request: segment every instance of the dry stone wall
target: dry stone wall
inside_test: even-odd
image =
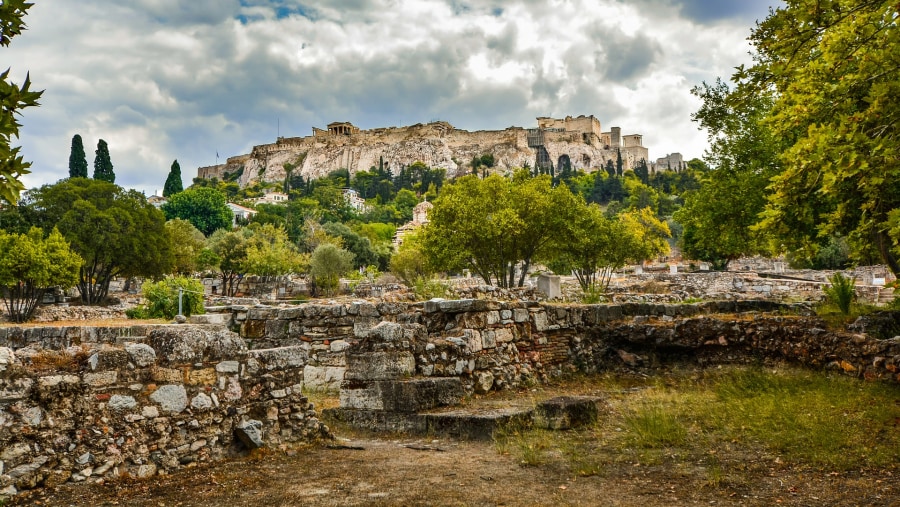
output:
[[[147,477],[266,445],[310,441],[329,436],[328,428],[318,420],[315,408],[301,392],[307,353],[302,348],[284,347],[251,350],[239,335],[218,325],[162,325],[119,328],[64,327],[26,328],[0,328],[0,497],[15,494],[18,490],[70,481],[99,481],[123,475]]]

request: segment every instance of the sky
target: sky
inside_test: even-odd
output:
[[[35,89],[45,89],[40,108],[24,109],[19,143],[34,172],[23,179],[32,188],[67,176],[72,135],[81,134],[91,168],[98,139],[107,141],[118,184],[151,194],[161,191],[173,160],[178,159],[186,187],[200,168],[283,137],[306,136],[334,121],[348,121],[363,129],[417,124],[441,119],[467,131],[536,126],[537,116],[595,115],[605,131],[618,125],[624,134],[642,134],[652,160],[678,151],[688,159],[702,156],[708,139],[689,118],[700,104],[689,90],[702,82],[730,76],[737,65],[750,63],[748,36],[756,21],[764,18],[776,0],[124,0],[36,0],[25,19],[28,29],[0,51],[0,66],[11,67],[13,82],[21,83],[28,71]]]

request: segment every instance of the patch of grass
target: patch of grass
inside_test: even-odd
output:
[[[850,305],[848,313],[844,313],[836,304],[827,301],[815,306],[815,311],[818,317],[822,318],[831,329],[843,329],[848,325],[854,322],[859,316],[868,315],[881,309],[873,305],[862,304],[854,302]]]
[[[687,429],[679,420],[674,411],[667,407],[657,404],[649,404],[632,408],[625,413],[622,421],[625,429],[628,433],[630,445],[643,448],[656,448],[683,445],[687,438]]]

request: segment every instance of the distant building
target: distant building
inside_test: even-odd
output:
[[[418,204],[413,210],[413,220],[399,227],[396,232],[394,237],[393,244],[395,250],[399,248],[403,241],[403,237],[412,231],[428,223],[428,213],[434,206],[429,201],[425,201]]]
[[[288,195],[278,191],[266,191],[265,195],[250,200],[256,204],[286,204],[288,200]]]
[[[342,191],[344,198],[348,205],[358,212],[366,212],[370,208],[356,190],[351,188],[344,188]]]
[[[676,152],[667,155],[666,157],[658,158],[652,168],[654,172],[667,171],[674,171],[679,172],[686,168],[686,166],[682,154]]]
[[[249,220],[256,212],[255,210],[233,203],[227,203],[227,205],[231,210],[233,214],[233,225],[237,225],[239,220],[244,221]]]
[[[168,201],[166,198],[158,195],[153,195],[147,198],[147,202],[154,206],[154,207],[159,208]]]

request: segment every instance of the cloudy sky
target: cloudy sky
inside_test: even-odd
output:
[[[774,0],[124,0],[36,0],[26,19],[28,30],[0,53],[18,83],[29,70],[36,89],[46,89],[39,108],[25,109],[20,142],[34,172],[24,180],[30,187],[67,177],[71,136],[81,134],[91,166],[98,138],[108,141],[118,184],[152,193],[162,187],[172,161],[178,158],[186,186],[199,168],[248,151],[254,145],[273,142],[277,136],[305,136],[333,121],[349,121],[364,129],[442,120],[466,130],[535,126],[535,116],[596,115],[605,129],[619,125],[625,133],[641,133],[653,159],[677,150],[689,158],[702,156],[707,137],[689,119],[698,105],[689,88],[731,73],[734,67],[749,60],[746,38],[755,20],[764,18]]]

